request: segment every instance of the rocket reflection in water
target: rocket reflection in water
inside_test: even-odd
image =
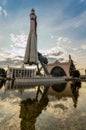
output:
[[[41,115],[42,109],[43,111],[44,107],[45,109],[48,104],[49,99],[48,98],[46,95],[45,97],[40,100],[39,102],[35,99],[28,98],[27,100],[23,100],[20,105],[21,107],[20,112],[20,116],[19,116],[21,119],[21,125],[20,123],[21,130],[35,130],[35,127],[36,119],[39,115],[40,113]]]
[[[29,98],[25,100],[21,101],[20,108],[20,113],[19,117],[21,118],[21,122],[20,124],[21,130],[35,130],[35,126],[37,119],[37,118],[42,112],[43,109],[47,107],[48,103],[50,100],[48,96],[50,95],[45,95],[43,99],[42,97],[40,101],[39,99],[39,101],[34,98],[34,99]],[[63,86],[63,84],[59,86],[53,86],[52,87],[55,91],[57,93],[57,97],[61,92],[62,97],[69,97],[73,98],[74,106],[75,107],[77,107],[77,102],[79,95],[79,90],[81,86],[82,85],[78,82],[70,84],[69,89],[70,87],[69,92],[70,93],[66,93],[64,92],[67,86],[64,84]],[[57,101],[57,109],[60,108],[64,110],[68,108],[62,104],[59,104]],[[56,89],[54,88],[56,87]],[[62,88],[59,88],[60,87]]]

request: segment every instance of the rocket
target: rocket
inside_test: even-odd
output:
[[[37,66],[38,62],[38,58],[37,45],[37,16],[35,15],[35,11],[36,10],[32,9],[30,15],[30,32],[27,40],[27,44],[24,58],[24,63],[26,64],[33,65],[31,64],[36,64]]]

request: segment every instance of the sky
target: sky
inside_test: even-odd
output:
[[[30,25],[30,20],[29,15],[32,8],[34,8],[37,16],[37,33],[38,39],[37,43],[39,51],[47,53],[54,52],[61,54],[57,57],[64,58],[64,60],[68,59],[68,56],[70,53],[75,63],[78,68],[83,70],[86,69],[86,0],[35,0],[0,0],[0,62],[1,60],[0,65],[3,61],[19,56],[24,56],[26,44],[27,44],[27,38],[29,33]]]

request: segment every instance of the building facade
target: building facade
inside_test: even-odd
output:
[[[68,76],[69,78],[70,74],[69,76],[70,63],[68,62],[61,62],[63,63],[56,61],[53,63],[47,64],[47,66],[49,73],[55,77],[62,76]]]

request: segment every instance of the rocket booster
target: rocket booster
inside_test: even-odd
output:
[[[25,53],[24,62],[26,64],[37,64],[38,63],[38,59],[37,46],[37,23],[36,19],[37,21],[37,16],[35,15],[35,11],[36,10],[32,9],[30,15],[30,32],[28,37],[26,49]]]

